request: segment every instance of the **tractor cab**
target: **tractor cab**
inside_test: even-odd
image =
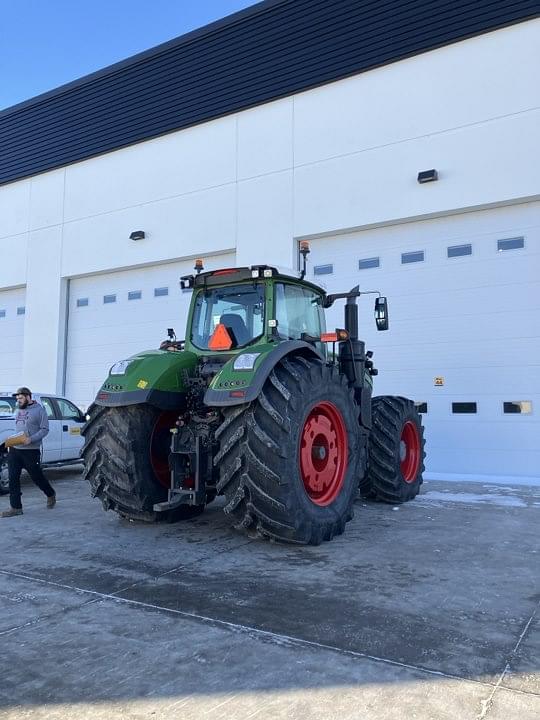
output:
[[[318,346],[319,352],[324,353],[322,337],[325,332],[325,321],[324,310],[326,295],[324,290],[304,280],[300,273],[269,266],[258,266],[203,272],[202,259],[194,265],[200,274],[182,277],[181,282],[183,289],[192,288],[194,293],[186,334],[186,349],[199,353],[237,352],[255,345],[294,340],[307,340]]]

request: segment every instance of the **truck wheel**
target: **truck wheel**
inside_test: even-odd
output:
[[[111,509],[124,518],[149,522],[164,520],[171,521],[190,518],[203,513],[204,506],[183,506],[169,513],[156,513],[153,509],[154,503],[166,501],[169,482],[168,459],[170,439],[169,428],[174,425],[175,414],[163,411],[148,405],[139,405],[117,408],[108,408],[92,405],[89,411],[90,419],[81,431],[86,440],[83,450],[84,476],[90,483],[92,496],[100,498],[105,509]]]
[[[424,469],[425,443],[421,418],[413,402],[406,398],[395,396],[380,396],[372,399],[372,430],[370,434],[367,477],[360,487],[362,493],[388,503],[397,504],[412,500],[418,493],[423,480],[422,474]]]
[[[358,479],[357,469],[362,452],[358,422],[358,409],[345,378],[319,360],[296,356],[281,360],[272,371],[256,401],[245,405],[224,409],[224,422],[215,434],[221,445],[213,463],[221,469],[217,489],[225,495],[226,503],[224,510],[233,516],[237,528],[256,531],[261,536],[282,541],[316,545],[343,532],[346,524],[353,516],[353,502],[357,493]]]

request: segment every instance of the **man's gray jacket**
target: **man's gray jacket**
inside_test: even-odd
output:
[[[18,409],[16,417],[16,427],[17,433],[24,432],[30,437],[31,443],[27,445],[19,445],[16,449],[23,450],[40,449],[43,438],[49,433],[49,421],[45,410],[41,404],[34,402],[23,409]]]

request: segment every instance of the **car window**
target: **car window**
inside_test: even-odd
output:
[[[72,403],[64,399],[57,399],[57,403],[59,408],[62,419],[68,419],[79,420],[81,416],[79,409]]]
[[[41,398],[41,404],[44,408],[49,419],[55,419],[55,413],[53,405],[50,398],[42,397]]]
[[[11,399],[5,398],[0,398],[0,415],[10,415],[14,413],[15,401],[12,402]]]

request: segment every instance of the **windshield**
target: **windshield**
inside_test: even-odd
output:
[[[9,415],[13,414],[15,410],[16,402],[14,398],[10,397],[0,396],[0,416],[5,415]]]
[[[264,328],[264,313],[265,293],[263,284],[246,284],[233,286],[216,288],[201,291],[196,298],[192,326],[191,340],[196,347],[203,349],[211,349],[210,342],[219,325],[224,326],[231,341],[231,349],[247,345],[262,335]]]

